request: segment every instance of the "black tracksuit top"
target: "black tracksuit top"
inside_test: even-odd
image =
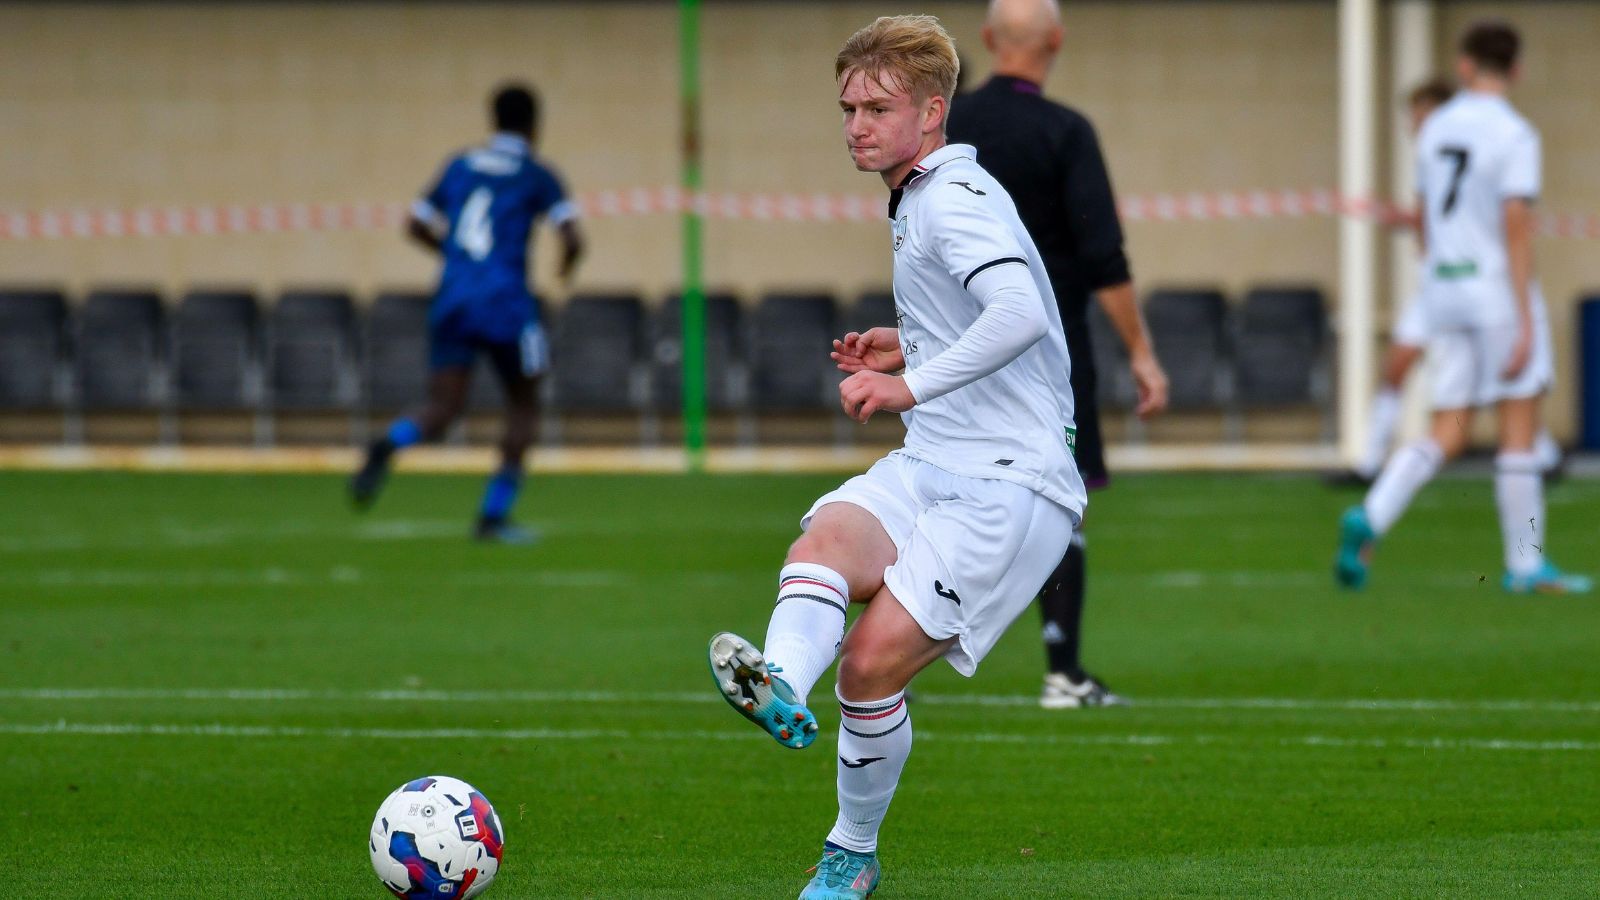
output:
[[[1018,77],[994,76],[979,88],[955,99],[947,127],[949,142],[971,144],[978,150],[977,162],[1010,193],[1020,217],[1043,258],[1064,323],[1084,323],[1092,292],[1131,280],[1113,190],[1093,126],[1081,113],[1044,98],[1039,86]]]

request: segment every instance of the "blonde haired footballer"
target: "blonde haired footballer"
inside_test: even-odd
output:
[[[1039,255],[1005,191],[981,168],[970,145],[945,145],[944,126],[959,66],[952,41],[934,17],[909,16],[879,19],[847,40],[835,63],[845,142],[858,171],[878,173],[891,191],[888,205],[897,327],[879,327],[835,341],[832,357],[848,376],[839,387],[843,409],[861,423],[878,411],[902,413],[907,429],[905,445],[812,505],[781,569],[777,598],[763,646],[725,631],[711,639],[708,658],[714,681],[730,705],[790,749],[809,747],[819,728],[807,704],[813,686],[838,657],[836,692],[841,711],[837,774],[838,814],[804,898],[864,898],[878,886],[877,836],[912,747],[912,730],[904,692],[914,675],[940,658],[969,676],[1042,586],[1083,514],[1086,493],[1070,454],[1073,420],[1068,356],[1059,313]],[[867,604],[846,635],[848,603]]]

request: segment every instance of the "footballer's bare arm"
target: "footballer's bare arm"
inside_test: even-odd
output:
[[[443,237],[439,230],[433,223],[424,221],[413,215],[408,217],[406,232],[407,236],[417,243],[436,253],[442,252],[443,246]]]
[[[1531,358],[1534,327],[1532,305],[1533,253],[1532,241],[1534,226],[1531,204],[1526,198],[1507,198],[1503,204],[1503,213],[1506,249],[1518,323],[1517,338],[1502,373],[1503,378],[1510,379],[1517,377]]]
[[[559,276],[563,283],[570,284],[586,248],[584,234],[576,219],[566,219],[557,226],[562,244],[562,254],[559,270]]]
[[[1155,353],[1146,324],[1138,307],[1132,281],[1124,281],[1118,284],[1099,289],[1096,296],[1128,352],[1130,369],[1134,379],[1138,394],[1136,413],[1140,418],[1147,418],[1164,410],[1168,402],[1169,386],[1167,377]]]

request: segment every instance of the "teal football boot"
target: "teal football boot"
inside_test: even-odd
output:
[[[800,900],[863,900],[873,895],[879,885],[881,869],[874,853],[859,853],[831,845],[825,847],[822,858],[811,871],[815,873],[800,895]]]
[[[1503,577],[1502,586],[1505,591],[1516,594],[1582,594],[1589,593],[1593,586],[1592,579],[1585,576],[1564,573],[1547,561],[1543,561],[1539,570],[1531,574],[1519,576],[1508,572]]]
[[[1363,507],[1358,505],[1346,510],[1341,520],[1340,540],[1335,569],[1336,578],[1343,587],[1360,590],[1365,585],[1368,575],[1369,560],[1376,541],[1376,537]]]
[[[724,699],[743,716],[762,728],[783,746],[793,749],[804,749],[815,740],[819,727],[813,714],[797,700],[795,693],[783,679],[773,674],[782,670],[770,667],[752,643],[732,633],[724,632],[712,637],[708,650],[708,660],[711,673]]]

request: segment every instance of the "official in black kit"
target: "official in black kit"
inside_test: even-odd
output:
[[[994,0],[983,28],[984,44],[994,58],[993,75],[980,87],[955,99],[948,126],[949,140],[975,146],[979,161],[1010,194],[1043,259],[1066,332],[1076,415],[1076,463],[1087,487],[1094,489],[1108,485],[1096,396],[1097,377],[1088,332],[1088,310],[1091,294],[1099,301],[1126,348],[1138,395],[1137,414],[1143,418],[1159,413],[1167,405],[1168,381],[1157,359],[1137,302],[1109,176],[1093,126],[1081,113],[1043,97],[1042,86],[1064,38],[1058,8],[1054,0]],[[1122,700],[1082,667],[1079,651],[1085,588],[1085,539],[1080,528],[1040,595],[1048,664],[1040,705],[1055,709],[1117,704]]]

